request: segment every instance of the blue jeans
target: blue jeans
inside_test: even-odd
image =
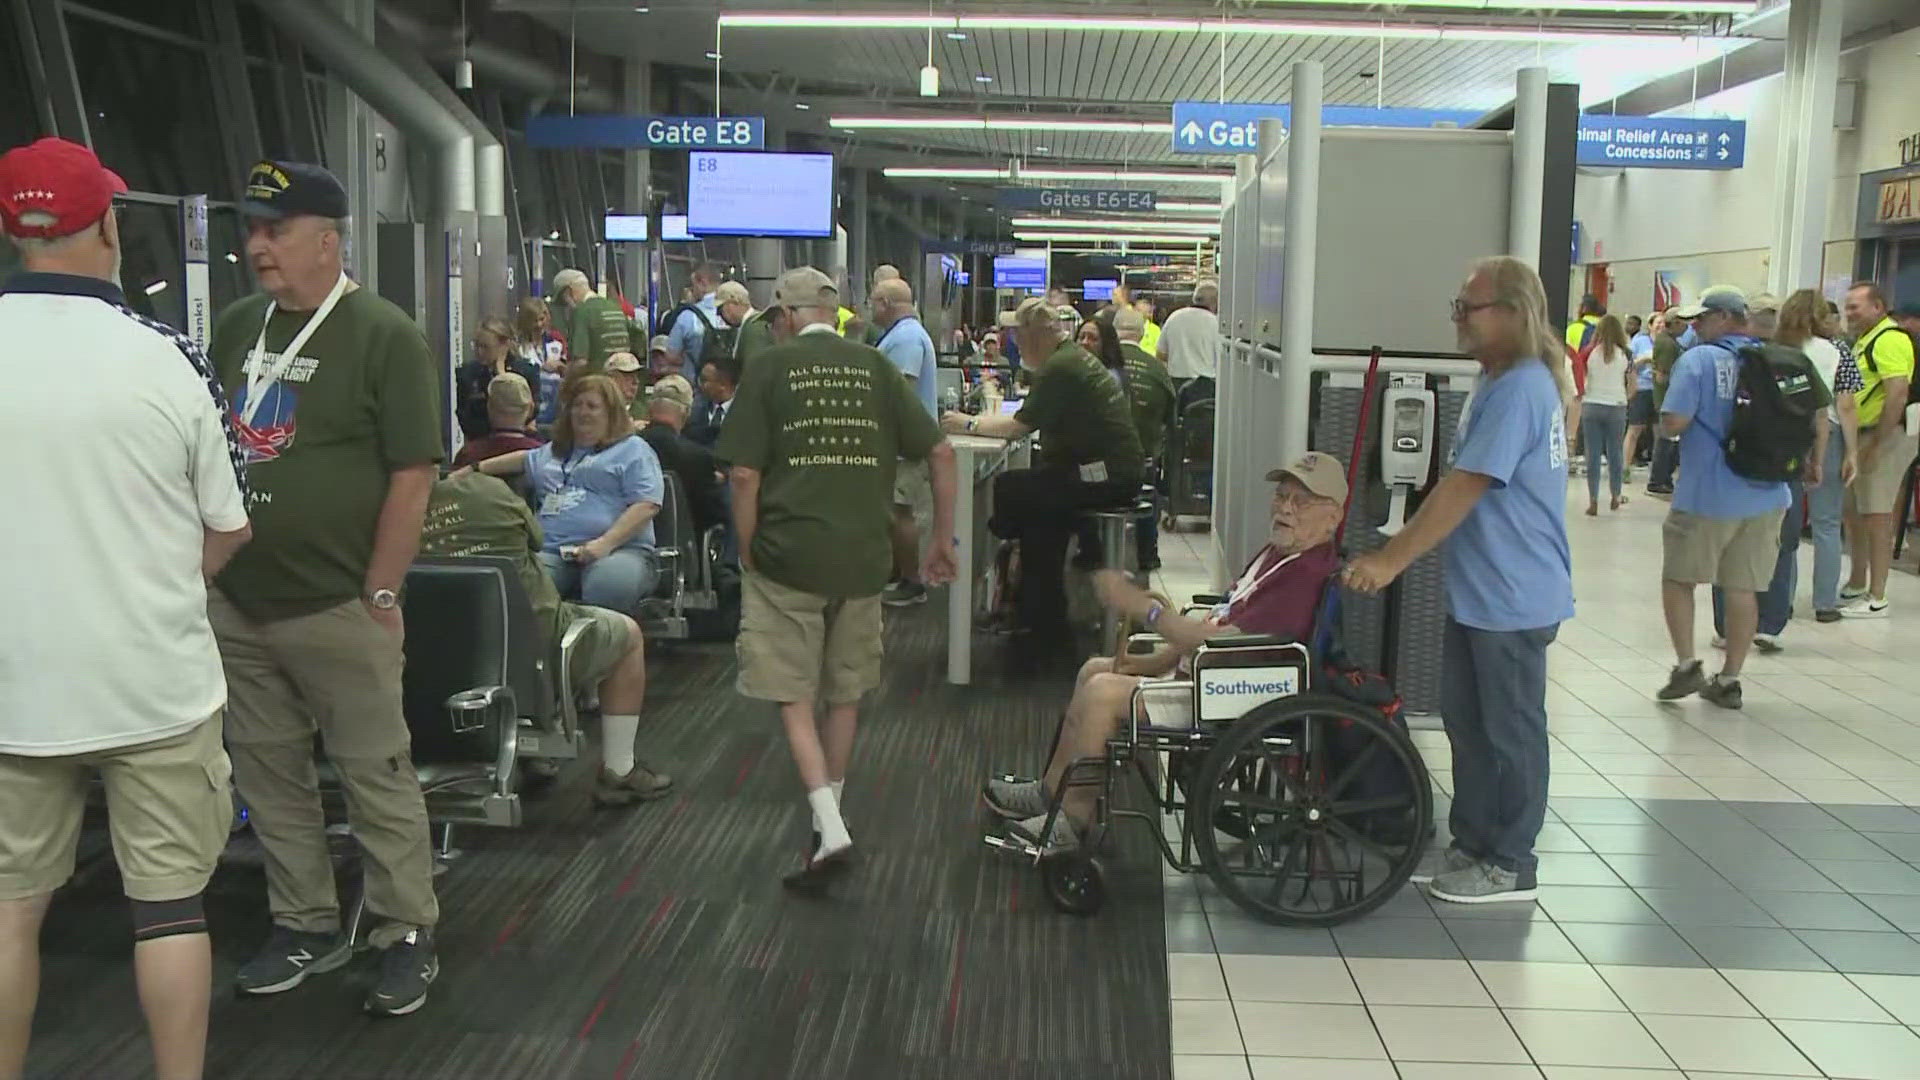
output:
[[[1815,612],[1838,610],[1843,551],[1841,525],[1845,488],[1842,482],[1840,466],[1845,454],[1844,438],[1837,423],[1831,425],[1821,483],[1807,493],[1814,553],[1812,581],[1812,601]]]
[[[537,558],[563,598],[628,614],[633,613],[641,601],[651,596],[658,583],[660,572],[656,555],[651,549],[625,547],[583,568],[579,564],[563,560],[555,549],[537,552]]]
[[[1648,487],[1650,491],[1672,491],[1674,474],[1678,461],[1678,440],[1657,436],[1658,427],[1657,422],[1653,430],[1656,432],[1652,454],[1652,461]]]
[[[1758,597],[1759,616],[1757,633],[1772,637],[1783,632],[1792,616],[1792,603],[1797,584],[1797,558],[1803,519],[1802,484],[1797,481],[1790,483],[1791,504],[1782,519],[1777,561],[1768,589]],[[1713,618],[1716,637],[1725,637],[1724,608],[1724,591],[1717,586],[1712,589]],[[1835,583],[1837,607],[1837,579]]]
[[[1449,823],[1455,847],[1512,871],[1534,871],[1538,861],[1532,848],[1545,818],[1548,795],[1549,749],[1546,706],[1547,648],[1557,636],[1558,625],[1518,631],[1489,631],[1467,627],[1449,618],[1444,631],[1444,670],[1441,692],[1442,717],[1452,750],[1454,792]]]
[[[1590,502],[1597,502],[1599,487],[1599,462],[1603,457],[1608,463],[1610,494],[1616,498],[1621,494],[1624,476],[1623,445],[1625,427],[1626,405],[1590,404],[1582,405],[1581,422],[1586,461],[1586,476]]]

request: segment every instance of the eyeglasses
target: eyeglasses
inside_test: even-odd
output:
[[[1456,298],[1450,302],[1450,308],[1451,316],[1454,321],[1462,321],[1470,314],[1477,311],[1502,305],[1501,301],[1489,301],[1477,303],[1470,303],[1462,299]]]
[[[1306,490],[1290,492],[1276,490],[1272,503],[1277,507],[1290,507],[1294,509],[1304,509],[1324,503],[1329,504],[1333,501]]]

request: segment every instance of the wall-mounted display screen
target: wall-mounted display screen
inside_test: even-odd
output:
[[[1115,290],[1119,283],[1117,279],[1097,279],[1089,278],[1082,281],[1084,299],[1091,301],[1110,301]]]
[[[664,241],[692,241],[698,239],[688,228],[688,217],[684,214],[663,214],[661,220],[660,239]]]
[[[689,155],[688,228],[701,236],[748,236],[826,238],[834,236],[833,159],[831,154],[693,151]]]
[[[1026,258],[1018,256],[994,256],[994,277],[993,284],[995,288],[1037,290],[1045,290],[1048,264],[1044,258]]]
[[[608,241],[646,241],[649,237],[648,225],[649,221],[646,215],[623,215],[607,214],[604,220],[604,239]]]

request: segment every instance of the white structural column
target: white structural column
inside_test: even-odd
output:
[[[651,214],[650,169],[650,152],[644,148],[623,152],[623,175],[617,212],[629,214]],[[628,58],[622,78],[621,110],[630,117],[651,114],[652,63],[644,56],[636,53]],[[636,304],[647,303],[651,244],[629,244],[620,245],[622,255],[621,276],[625,295]],[[650,312],[650,317],[657,317],[660,312]],[[662,301],[660,307],[672,306]]]
[[[1321,183],[1323,68],[1319,61],[1305,61],[1294,64],[1291,79],[1291,124],[1285,149],[1287,186],[1284,216],[1281,343],[1281,356],[1277,373],[1282,397],[1275,462],[1292,462],[1308,450],[1319,191]]]
[[[1512,171],[1508,254],[1537,268],[1542,247],[1548,84],[1548,70],[1543,67],[1527,67],[1518,71],[1512,140]]]
[[[375,154],[374,112],[348,85],[347,80],[337,77],[325,81],[327,120],[325,136],[328,161],[347,192],[350,215],[355,227],[350,232],[345,266],[349,274],[364,287],[379,292],[376,224],[379,219],[374,180]],[[375,23],[374,0],[334,0],[330,7],[366,39],[367,51],[374,51]]]
[[[1834,140],[1833,125],[1841,29],[1845,5],[1843,0],[1793,0],[1789,15],[1783,103],[1776,170],[1776,198],[1768,289],[1781,298],[1797,288],[1820,287],[1827,215],[1832,184]]]

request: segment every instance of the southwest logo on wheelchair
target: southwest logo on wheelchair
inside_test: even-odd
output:
[[[1253,695],[1285,695],[1295,693],[1297,683],[1290,672],[1286,677],[1267,681],[1255,681],[1242,678],[1232,682],[1210,682],[1203,685],[1203,693],[1210,695],[1240,694]]]

